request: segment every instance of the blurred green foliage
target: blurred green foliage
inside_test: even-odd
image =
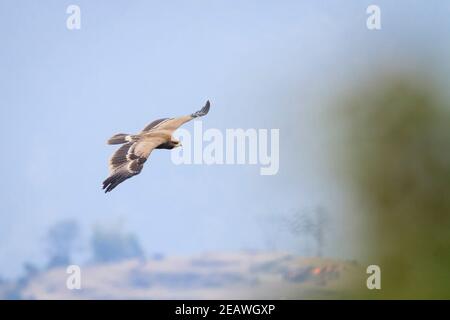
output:
[[[450,103],[444,99],[437,86],[420,75],[394,75],[379,77],[347,96],[345,114],[344,165],[345,176],[351,183],[364,208],[363,213],[369,227],[366,240],[370,260],[381,267],[382,289],[370,291],[366,289],[358,292],[360,298],[450,298]]]

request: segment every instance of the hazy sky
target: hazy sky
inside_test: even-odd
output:
[[[332,174],[332,157],[327,150],[327,133],[320,120],[326,107],[325,101],[347,81],[356,79],[379,60],[397,61],[445,59],[444,70],[448,70],[450,4],[445,1],[322,1],[24,1],[1,0],[0,5],[0,129],[2,134],[0,228],[0,276],[18,275],[25,260],[43,264],[46,258],[44,237],[49,227],[58,221],[75,218],[81,224],[85,243],[94,224],[110,225],[123,224],[124,230],[136,233],[147,252],[185,254],[221,250],[266,249],[269,242],[277,249],[301,253],[300,241],[273,226],[269,217],[286,215],[298,209],[323,205],[334,220],[325,254],[341,257],[353,257],[350,235],[355,226],[346,213],[350,201]],[[155,151],[140,174],[105,196],[100,185],[108,173],[107,160],[115,148],[105,144],[106,139],[116,132],[137,132],[154,119],[191,113],[203,105],[207,98],[212,104],[210,114],[203,119],[203,128],[279,128],[281,140],[280,169],[276,176],[259,176],[259,166],[240,166],[172,165],[169,151]],[[374,2],[382,7],[382,31],[366,30],[366,7]],[[75,3],[81,7],[81,30],[66,29],[66,7]]]

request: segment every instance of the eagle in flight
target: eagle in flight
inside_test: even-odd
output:
[[[175,130],[185,123],[195,118],[205,116],[209,111],[211,102],[207,101],[204,107],[200,110],[192,114],[176,118],[165,118],[156,120],[147,125],[141,132],[135,135],[119,133],[111,137],[107,142],[109,145],[123,144],[112,156],[109,161],[110,176],[103,182],[103,188],[106,193],[112,190],[118,185],[127,179],[139,174],[143,168],[143,166],[154,149],[172,149],[181,146],[180,141],[176,140],[172,135]]]

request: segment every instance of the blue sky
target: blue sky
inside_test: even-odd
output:
[[[323,205],[334,217],[326,255],[351,258],[356,252],[348,234],[358,226],[348,213],[352,205],[347,193],[333,178],[326,131],[319,120],[326,107],[326,98],[339,91],[342,85],[368,72],[378,61],[405,62],[410,66],[421,60],[442,61],[441,72],[448,78],[450,4],[444,1],[351,1],[239,1],[0,1],[0,117],[3,148],[0,217],[0,275],[11,276],[19,274],[24,260],[44,263],[44,237],[50,225],[72,217],[81,223],[86,240],[94,224],[123,224],[125,230],[136,233],[147,251],[181,254],[223,250],[264,249],[272,231],[264,217],[285,215],[293,210]],[[212,102],[211,112],[203,121],[203,128],[279,128],[281,140],[280,170],[277,176],[260,176],[258,166],[174,166],[167,151],[155,152],[140,175],[126,182],[106,196],[99,187],[107,174],[107,161],[114,148],[105,144],[107,138],[116,132],[137,132],[154,119],[191,113],[203,105],[207,98]],[[365,27],[366,7],[374,2],[382,7],[382,31],[370,32]],[[274,231],[276,249],[300,253],[299,240]],[[66,7],[75,3],[81,7],[81,30],[66,29]]]

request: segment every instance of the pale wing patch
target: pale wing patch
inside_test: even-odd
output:
[[[210,109],[210,104],[209,100],[208,100],[203,108],[189,115],[184,116],[167,120],[158,124],[157,127],[159,129],[164,129],[169,130],[172,132],[174,131],[187,122],[188,122],[193,119],[207,115]]]

